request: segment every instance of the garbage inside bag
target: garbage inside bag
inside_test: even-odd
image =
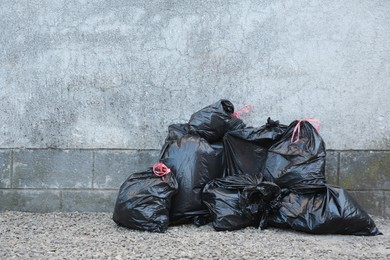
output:
[[[121,186],[119,192],[116,202],[113,215],[113,219],[118,225],[133,229],[143,230],[155,232],[164,232],[167,230],[169,223],[169,213],[172,196],[177,192],[178,186],[177,182],[173,174],[169,174],[167,169],[160,165],[155,165],[161,167],[158,172],[158,176],[154,174],[152,170],[132,174],[128,178]]]
[[[166,144],[161,151],[160,160],[170,168],[177,179],[178,185],[178,193],[173,197],[170,215],[170,224],[175,225],[189,223],[191,222],[198,225],[202,223],[206,223],[209,217],[209,213],[206,206],[202,203],[201,194],[204,186],[212,179],[222,177],[223,169],[222,165],[223,161],[223,148],[222,143],[209,144],[206,140],[198,136],[192,136],[188,135]]]
[[[291,123],[282,139],[269,148],[264,170],[263,173],[266,180],[274,182],[282,188],[286,188],[298,190],[310,189],[326,182],[325,177],[325,163],[326,157],[325,144],[318,132],[311,123],[315,124],[320,122],[314,119],[304,119]]]
[[[299,194],[295,192],[291,192],[284,196],[281,203],[281,207],[277,213],[269,217],[269,225],[281,228],[291,228],[295,230],[316,234],[332,234],[361,235],[368,236],[381,234],[377,228],[374,222],[369,216],[350,195],[349,193],[342,188],[334,185],[326,184],[321,192],[318,188],[314,193]]]
[[[259,128],[248,127],[227,132],[223,138],[225,161],[224,176],[228,176],[236,174],[245,174],[256,175],[262,172],[264,167],[268,149],[275,143],[281,139],[287,127],[287,126],[281,124],[277,121],[274,121],[268,118],[267,123]]]
[[[262,177],[245,174],[240,175],[236,175],[215,179],[208,183],[204,188],[202,196],[204,204],[206,204],[211,214],[212,223],[215,230],[219,231],[228,230],[235,230],[251,226],[265,228],[267,224],[267,217],[270,211],[275,209],[278,205],[276,199],[280,193],[280,189],[276,184],[268,182],[262,182]]]
[[[227,131],[245,127],[245,125],[242,120],[232,115],[234,111],[234,106],[230,101],[222,99],[214,104],[207,106],[193,114],[188,122],[189,126],[190,133],[199,135],[207,140],[207,141],[212,142],[220,141],[224,135]]]

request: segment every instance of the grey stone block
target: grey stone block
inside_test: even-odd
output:
[[[11,182],[11,150],[0,150],[0,188],[10,188]]]
[[[385,203],[384,208],[385,206],[384,213],[386,217],[390,217],[390,191],[386,191],[384,192],[385,196]]]
[[[386,151],[349,151],[347,152],[341,152],[340,157],[340,163],[339,184],[345,188],[351,190],[377,190],[390,189],[390,152]]]
[[[118,189],[130,174],[148,169],[148,168],[158,161],[159,150],[150,150],[142,151],[136,150],[138,151],[99,151],[95,152],[94,171],[94,181],[93,188],[112,189]]]
[[[118,190],[86,190],[82,191],[74,190],[64,190],[62,193],[62,211],[67,212],[72,212],[76,211],[83,212],[113,212],[113,211],[118,193]]]
[[[12,183],[12,187],[17,188],[92,188],[92,164],[93,166],[92,152],[83,150],[20,150],[14,152],[13,176]]]
[[[0,190],[0,211],[4,211],[8,210],[15,211],[38,212],[47,212],[60,211],[60,191],[48,190],[18,190],[11,189],[7,190]]]
[[[366,212],[370,214],[380,216],[384,216],[385,212],[384,213],[385,199],[385,193],[382,191],[348,191],[351,195]]]
[[[327,182],[331,184],[338,184],[338,160],[339,152],[331,151],[327,151],[326,156],[326,164],[325,173]]]

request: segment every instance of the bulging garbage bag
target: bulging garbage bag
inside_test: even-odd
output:
[[[377,228],[374,222],[369,216],[350,195],[347,191],[340,187],[333,185],[326,184],[322,190],[317,189],[312,193],[306,193],[302,194],[295,192],[290,192],[282,198],[281,206],[277,213],[269,217],[269,225],[281,228],[291,228],[295,230],[316,234],[334,234],[357,235],[365,235],[365,236],[381,234]]]
[[[220,141],[224,135],[227,131],[239,128],[246,127],[242,120],[234,116],[233,115],[234,111],[234,107],[232,103],[227,100],[223,99],[213,104],[208,106],[207,106],[193,114],[188,122],[190,133],[199,135],[205,139],[209,142],[213,142]]]
[[[314,119],[306,119],[292,122],[281,139],[269,148],[264,170],[263,173],[266,180],[274,182],[282,188],[297,189],[311,189],[311,186],[317,187],[320,184],[325,184],[325,163],[326,157],[325,144],[318,132],[311,123],[319,123]]]
[[[169,224],[169,214],[172,196],[177,192],[178,186],[177,182],[174,176],[171,174],[161,177],[155,175],[152,170],[150,170],[143,172],[135,173],[129,176],[127,180],[120,187],[113,214],[113,219],[118,225],[133,229],[164,233],[167,229]]]
[[[172,124],[168,126],[168,134],[165,140],[165,143],[169,143],[174,141],[184,136],[189,134],[189,125],[187,124]]]
[[[221,177],[223,172],[223,150],[222,143],[217,143],[209,144],[203,137],[187,135],[165,144],[161,152],[160,160],[171,169],[177,180],[178,184],[178,193],[173,197],[170,215],[170,222],[172,225],[183,224],[191,222],[198,224],[205,223],[209,217],[209,213],[206,206],[202,203],[201,194],[204,186],[212,179]]]
[[[277,206],[276,200],[280,192],[280,188],[276,184],[268,182],[263,182],[261,177],[245,174],[240,175],[236,175],[215,179],[208,183],[204,188],[202,197],[204,202],[207,206],[211,214],[212,223],[215,230],[219,231],[230,230],[235,230],[251,226],[265,228],[267,223],[267,217],[270,211],[275,209]]]
[[[287,127],[287,126],[281,124],[277,121],[274,121],[268,118],[267,123],[260,127],[256,128],[252,127],[248,127],[227,132],[223,139],[225,159],[225,163],[224,176],[229,176],[235,174],[245,174],[256,175],[262,172],[264,167],[268,149],[275,143],[281,139]]]

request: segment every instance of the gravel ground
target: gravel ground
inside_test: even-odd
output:
[[[177,227],[170,227],[167,232],[163,234],[135,231],[117,226],[111,219],[111,213],[56,213],[44,214],[13,212],[2,212],[0,216],[0,259],[163,259],[279,259],[390,259],[390,218],[383,218],[373,217],[378,227],[384,234],[380,236],[366,237],[335,235],[313,235],[286,230],[282,230],[270,228],[262,231],[254,228],[249,228],[232,232],[215,232],[210,224],[199,228],[192,225],[188,225]]]

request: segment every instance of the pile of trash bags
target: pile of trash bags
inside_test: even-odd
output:
[[[319,121],[312,118],[294,121],[288,126],[270,119],[261,127],[249,127],[239,117],[244,110],[235,111],[232,103],[227,100],[221,100],[194,113],[186,124],[173,124],[168,127],[168,134],[160,153],[159,162],[146,171],[131,174],[120,188],[112,218],[117,224],[128,228],[156,232],[165,232],[169,226],[192,223],[199,226],[211,223],[216,231],[228,231],[251,227],[264,229],[270,226],[316,234],[376,235],[381,234],[370,217],[342,187],[327,184],[325,176],[326,151],[324,142],[319,133]]]

